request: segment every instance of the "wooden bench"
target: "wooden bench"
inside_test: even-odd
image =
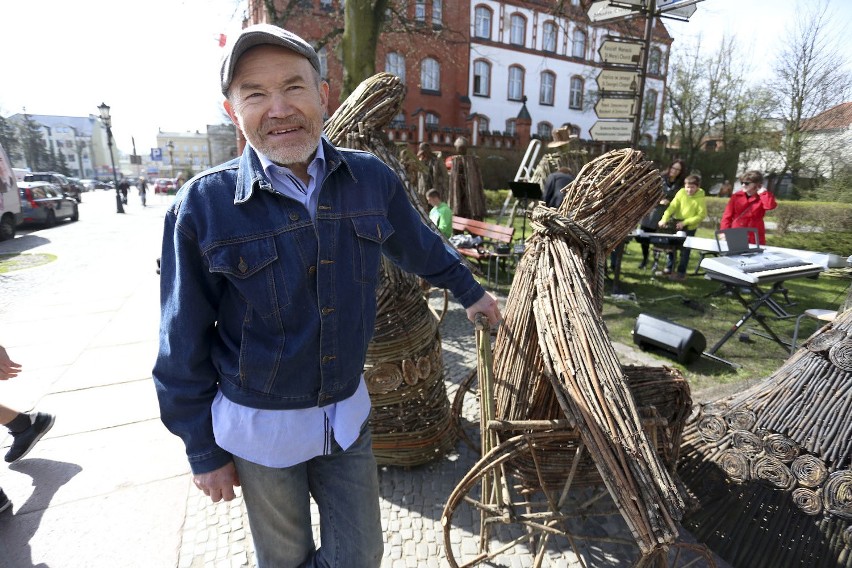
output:
[[[494,257],[496,253],[491,249],[498,244],[511,244],[515,229],[511,227],[479,221],[453,215],[452,222],[453,232],[460,233],[468,232],[470,235],[482,237],[484,243],[478,248],[458,248],[459,252],[465,256],[481,261]]]

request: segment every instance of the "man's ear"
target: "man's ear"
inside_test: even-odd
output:
[[[233,124],[239,129],[239,122],[237,117],[234,111],[233,107],[228,99],[225,99],[223,103],[224,109],[230,118]]]

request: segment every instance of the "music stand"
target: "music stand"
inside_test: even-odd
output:
[[[509,186],[513,196],[521,202],[525,212],[523,217],[522,234],[521,243],[525,242],[525,233],[526,211],[529,199],[541,200],[542,196],[542,191],[540,185],[536,183],[520,181],[510,181]]]

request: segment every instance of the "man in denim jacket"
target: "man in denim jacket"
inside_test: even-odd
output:
[[[374,330],[377,279],[382,254],[406,270],[452,292],[471,318],[480,311],[495,325],[501,318],[495,299],[484,291],[455,253],[421,221],[394,172],[370,153],[335,148],[321,136],[329,85],[320,79],[318,54],[303,39],[283,29],[266,24],[247,27],[231,45],[222,65],[221,82],[225,109],[249,142],[241,157],[196,176],[181,189],[166,215],[161,265],[161,322],[159,354],[153,373],[164,424],[185,443],[195,485],[214,501],[234,499],[234,486],[242,486],[259,566],[379,566],[383,549],[376,468],[368,425],[370,403],[362,374],[366,350]],[[322,547],[316,548],[311,534],[310,496],[319,506]]]

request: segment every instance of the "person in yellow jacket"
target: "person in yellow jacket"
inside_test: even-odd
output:
[[[701,180],[700,176],[690,175],[685,178],[685,186],[675,196],[664,213],[659,223],[660,228],[668,227],[670,220],[674,221],[676,230],[690,236],[695,234],[700,224],[707,217],[707,210],[704,190],[699,187]],[[681,258],[676,272],[672,273],[677,250],[669,252],[665,272],[670,274],[670,279],[681,281],[686,280],[686,274],[691,248],[681,248]]]

